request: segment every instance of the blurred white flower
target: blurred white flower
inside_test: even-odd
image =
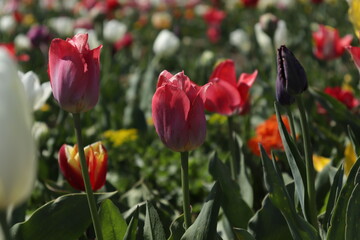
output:
[[[32,134],[35,140],[38,141],[41,137],[49,132],[49,129],[45,122],[38,122],[38,121],[34,123],[32,129]]]
[[[164,57],[173,55],[178,49],[180,45],[180,41],[178,37],[172,32],[166,29],[164,29],[159,33],[154,42],[153,49],[154,53],[158,56],[162,56]]]
[[[75,23],[74,19],[73,19],[69,17],[64,16],[60,17],[56,17],[49,20],[49,27],[51,28],[57,33],[61,36],[65,37],[68,36],[72,36],[74,31],[74,23]]]
[[[13,15],[5,15],[0,18],[0,31],[8,34],[14,32],[15,29],[17,24],[15,18],[14,19]]]
[[[248,35],[244,30],[240,29],[237,29],[230,33],[230,39],[229,37],[230,44],[238,48],[241,52],[246,53],[248,53],[251,48],[251,44],[250,39]]]
[[[15,46],[17,50],[27,50],[31,49],[31,42],[29,38],[24,34],[19,34],[15,37],[14,42]]]
[[[95,30],[91,29],[80,28],[76,28],[74,31],[75,35],[79,33],[87,33],[88,35],[88,41],[90,49],[93,49],[101,45],[101,42],[99,41],[97,36]]]
[[[23,84],[26,94],[28,103],[30,108],[34,111],[35,111],[41,108],[45,103],[51,94],[52,90],[51,91],[51,86],[49,81],[41,84],[38,77],[34,72],[30,71],[26,73],[25,74],[19,71],[18,74],[20,79]]]
[[[263,31],[260,25],[260,23],[256,23],[258,24],[255,24],[255,33],[256,39],[262,51],[267,54],[272,54],[273,49],[270,37]],[[278,48],[282,45],[284,45],[288,44],[288,38],[286,25],[285,21],[281,20],[279,20],[274,35],[274,43],[276,48]]]
[[[104,39],[109,42],[112,43],[114,43],[121,39],[125,34],[127,30],[127,26],[123,23],[117,20],[113,19],[112,20],[105,22],[104,26],[103,35]]]
[[[0,210],[4,210],[12,206],[18,205],[28,198],[32,191],[36,175],[37,167],[37,163],[35,155],[35,144],[31,133],[32,121],[32,114],[26,99],[26,94],[19,78],[17,71],[17,66],[4,49],[0,49],[0,141],[0,206]]]

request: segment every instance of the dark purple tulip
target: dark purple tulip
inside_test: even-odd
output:
[[[27,36],[30,40],[33,46],[38,47],[43,44],[47,44],[49,43],[51,39],[49,31],[47,27],[42,25],[38,25],[34,26],[28,31]]]
[[[292,104],[295,100],[295,95],[300,94],[306,90],[308,85],[305,71],[303,67],[290,50],[286,48],[283,44],[277,51],[277,65],[278,69],[276,83],[276,98],[279,103],[283,105],[288,105]]]

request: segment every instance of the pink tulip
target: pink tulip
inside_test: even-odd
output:
[[[60,39],[53,39],[50,46],[49,53],[49,60],[48,71],[54,97],[63,109],[72,113],[76,113],[85,112],[91,109],[97,104],[99,95],[100,67],[100,52],[102,45],[92,50],[89,49],[87,34],[77,34],[71,39],[64,40]]]
[[[234,114],[244,114],[248,112],[250,107],[249,100],[249,91],[255,80],[258,74],[257,70],[250,74],[244,73],[240,75],[238,82],[236,82],[236,75],[234,63],[232,60],[229,59],[224,61],[217,65],[217,66],[210,77],[209,83],[210,82],[214,84],[206,91],[205,107],[208,111],[230,116]]]
[[[199,146],[204,142],[206,134],[206,124],[203,101],[203,94],[207,88],[208,84],[202,87],[198,86],[194,83],[182,72],[173,75],[165,70],[160,74],[158,79],[157,88],[152,100],[152,117],[157,132],[163,143],[172,150],[180,152],[193,150]]]
[[[102,144],[101,142],[96,142],[84,148],[85,156],[91,185],[93,190],[95,191],[99,189],[104,185],[106,180],[107,166],[107,158],[108,156],[106,148]],[[70,185],[76,189],[84,191],[85,190],[84,183],[82,176],[80,161],[80,157],[78,151],[78,146],[76,145],[73,147],[69,145],[63,144],[59,151],[58,158],[60,169],[64,176],[68,181]]]
[[[360,71],[360,47],[358,47],[348,46],[347,49],[349,53],[350,53],[355,64],[359,71]]]
[[[318,59],[325,60],[329,60],[337,58],[341,56],[344,52],[346,46],[350,45],[353,37],[349,34],[342,38],[341,39],[339,35],[338,30],[324,25],[319,25],[319,30],[313,33],[314,47],[313,51],[315,55]]]

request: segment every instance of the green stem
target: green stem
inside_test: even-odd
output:
[[[295,128],[293,115],[291,111],[290,106],[286,107],[287,114],[290,124],[290,128],[291,134],[295,142],[296,140],[296,132]]]
[[[0,210],[0,224],[3,231],[3,234],[5,238],[4,240],[9,240],[13,239],[11,237],[10,231],[6,218],[6,211]],[[1,234],[0,236],[1,238]]]
[[[183,204],[184,218],[185,228],[187,229],[190,227],[191,223],[190,200],[189,202],[189,186],[188,167],[188,153],[186,150],[185,152],[181,152],[181,180],[182,186],[183,200]]]
[[[317,215],[316,202],[314,174],[315,173],[313,165],[311,145],[307,119],[303,102],[301,95],[296,98],[296,102],[299,109],[300,115],[300,120],[301,128],[303,139],[305,159],[306,171],[306,182],[308,197],[308,218],[311,224],[317,229],[318,229]]]
[[[76,134],[78,146],[78,153],[79,151],[81,169],[83,178],[88,202],[91,215],[94,228],[96,237],[97,237],[97,240],[103,240],[103,238],[99,219],[97,211],[97,208],[94,196],[92,189],[88,172],[88,169],[85,157],[84,148],[82,140],[81,127],[80,115],[81,114],[77,113],[72,115],[74,116],[73,117]]]
[[[229,145],[232,157],[231,158],[230,162],[231,178],[234,180],[236,180],[236,159],[235,142],[233,135],[233,121],[232,116],[229,116],[228,119],[228,123],[229,141]]]

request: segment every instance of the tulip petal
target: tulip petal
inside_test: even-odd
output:
[[[359,71],[360,71],[360,47],[358,47],[348,46],[347,49],[349,53],[350,53],[355,64]]]
[[[155,127],[158,134],[165,145],[171,149],[175,151],[183,151],[187,143],[188,139],[188,127],[186,121],[189,113],[190,107],[190,102],[188,98],[184,92],[180,89],[168,84],[158,88],[155,93],[152,100],[152,116]]]
[[[233,61],[229,59],[226,60],[218,64],[210,77],[210,81],[212,81],[214,79],[220,79],[227,82],[233,86],[236,87],[236,77],[235,66]]]
[[[80,34],[76,34],[72,39],[67,39],[68,42],[78,49],[79,52],[81,53],[85,52],[89,50],[88,39],[88,34],[86,33],[78,33]]]
[[[163,70],[160,74],[158,78],[157,88],[161,87],[164,84],[169,83],[169,80],[174,76],[171,73],[166,70]]]
[[[51,84],[53,90],[53,94],[63,109],[72,112],[76,112],[76,108],[78,108],[73,106],[79,103],[79,100],[83,97],[84,93],[87,89],[83,87],[84,69],[84,65],[82,61],[82,58],[78,50],[71,44],[61,39],[54,39],[50,45],[49,54],[49,72]]]
[[[210,85],[206,92],[205,107],[208,111],[212,112],[216,112],[220,114],[227,115],[233,115],[234,111],[239,105],[241,101],[239,92],[234,86],[225,81],[218,79],[215,82],[213,79],[211,87]]]

